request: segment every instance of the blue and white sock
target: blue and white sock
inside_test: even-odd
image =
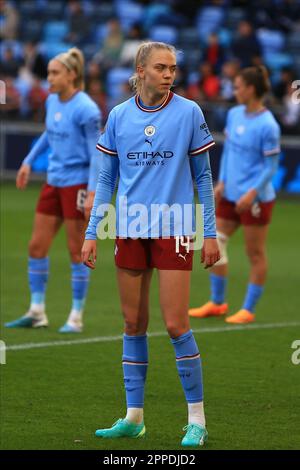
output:
[[[217,304],[221,304],[225,302],[225,296],[227,284],[227,277],[225,276],[221,276],[210,273],[211,298],[212,302],[213,302]]]
[[[202,370],[201,363],[200,354],[192,332],[191,330],[186,333],[176,338],[170,338],[175,350],[177,370],[182,384],[187,402],[192,403],[201,402],[203,398]]]
[[[254,313],[256,305],[260,298],[263,292],[264,288],[263,286],[250,283],[249,282],[248,286],[242,309],[245,309],[252,313]]]
[[[81,319],[86,298],[89,281],[90,272],[89,268],[82,263],[71,263],[72,281],[72,292],[73,296],[71,314],[70,312],[69,320],[75,320]]]
[[[123,339],[123,355],[122,360],[123,366],[124,382],[126,394],[127,410],[127,414],[126,418],[138,424],[143,420],[144,394],[145,384],[148,365],[148,350],[147,335],[135,336],[131,336],[124,334]]]
[[[45,296],[48,278],[49,272],[49,261],[48,257],[44,258],[36,258],[28,257],[28,277],[30,290],[31,294],[31,298],[30,309],[36,312],[44,311],[45,305]]]

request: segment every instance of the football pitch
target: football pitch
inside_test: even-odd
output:
[[[17,191],[13,184],[5,183],[1,190],[1,337],[6,345],[6,364],[1,366],[1,399],[0,403],[1,449],[43,449],[170,450],[181,449],[182,428],[187,424],[186,405],[176,369],[173,348],[168,338],[160,315],[157,280],[154,273],[151,292],[151,314],[149,330],[149,364],[145,397],[145,422],[147,430],[145,440],[102,440],[94,437],[94,430],[100,427],[110,427],[125,411],[121,360],[122,348],[122,323],[113,262],[113,240],[98,242],[97,268],[92,274],[86,309],[84,332],[80,335],[60,334],[56,331],[65,322],[71,304],[70,266],[63,228],[55,241],[50,252],[50,275],[47,294],[47,312],[50,323],[49,328],[40,330],[23,329],[5,330],[2,324],[24,314],[28,306],[29,294],[27,283],[27,249],[39,185],[33,184],[24,192]],[[269,272],[265,293],[257,309],[257,323],[240,327],[226,325],[223,319],[192,319],[191,324],[201,353],[204,377],[205,407],[209,439],[204,449],[300,449],[300,366],[292,363],[292,343],[300,337],[300,252],[299,248],[300,218],[299,200],[279,200],[275,207],[268,240]],[[243,246],[241,230],[232,239],[229,246],[230,270],[228,297],[231,314],[241,307],[247,283],[248,265]],[[208,300],[209,292],[208,274],[200,264],[199,253],[195,253],[190,306],[196,306]]]

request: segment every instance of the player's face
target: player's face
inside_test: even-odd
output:
[[[75,80],[75,75],[73,71],[69,71],[62,63],[54,59],[49,62],[48,67],[48,74],[47,79],[50,85],[49,89],[50,93],[61,93],[66,91],[73,86],[74,78]]]
[[[235,78],[234,85],[234,94],[238,103],[241,104],[247,104],[253,97],[254,93],[254,89],[253,85],[247,85],[240,75]]]
[[[169,91],[174,82],[176,73],[176,58],[173,53],[165,49],[160,50],[154,50],[150,55],[145,66],[138,67],[138,72],[143,82],[143,89],[147,92],[158,94],[163,96]]]

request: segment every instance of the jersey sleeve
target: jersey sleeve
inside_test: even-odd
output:
[[[274,123],[270,123],[266,126],[264,128],[262,134],[262,151],[264,156],[266,157],[275,155],[279,154],[281,150],[280,147],[280,129],[279,125],[275,122]]]
[[[98,141],[96,148],[100,151],[108,155],[113,156],[118,156],[115,135],[115,113],[113,109],[108,118],[107,122],[101,135]]]
[[[193,156],[198,155],[206,151],[215,144],[215,143],[206,123],[203,114],[201,110],[197,105],[193,109],[193,132],[192,137],[189,148],[189,156]]]

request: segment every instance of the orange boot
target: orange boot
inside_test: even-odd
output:
[[[228,304],[226,303],[221,304],[217,304],[211,301],[210,301],[201,306],[201,307],[189,309],[188,313],[190,317],[204,318],[212,316],[219,316],[224,315],[227,313],[228,309]]]
[[[253,314],[249,311],[245,309],[242,309],[237,312],[237,313],[226,318],[225,321],[228,323],[237,324],[241,324],[250,323],[255,321],[255,315]]]

